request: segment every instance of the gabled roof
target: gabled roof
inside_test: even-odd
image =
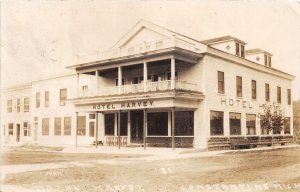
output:
[[[272,54],[264,50],[258,48],[255,48],[253,49],[246,50],[245,54],[246,53],[248,55],[252,54],[261,53],[268,54],[266,55],[272,56]]]
[[[243,41],[239,39],[232,36],[228,36],[230,35],[226,36],[215,38],[210,39],[201,41],[200,42],[206,45],[214,44],[216,43],[229,41],[233,40],[245,45],[246,45],[246,42]]]
[[[176,32],[170,30],[155,24],[148,21],[142,19],[127,32],[112,48],[112,49],[116,48],[121,47],[125,44],[132,38],[134,37],[134,35],[144,28],[147,28],[151,30],[161,34],[169,37],[176,36],[176,38],[178,38],[186,41],[192,43],[202,43],[199,41],[194,39]]]

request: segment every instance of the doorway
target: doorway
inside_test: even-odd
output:
[[[143,110],[133,110],[135,111],[130,111],[131,130],[131,143],[142,143],[143,141],[143,137],[144,121],[144,117]]]
[[[20,124],[16,124],[16,142],[20,142],[20,132],[21,132],[20,128]]]

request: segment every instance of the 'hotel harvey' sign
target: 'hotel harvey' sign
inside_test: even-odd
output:
[[[134,102],[136,101],[130,102],[112,103],[105,103],[92,105],[92,110],[114,110],[131,109],[143,108],[152,107],[154,105],[154,101],[152,100],[149,100],[145,101],[140,101]]]

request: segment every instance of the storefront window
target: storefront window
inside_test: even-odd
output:
[[[223,127],[224,117],[224,112],[218,111],[210,111],[210,133],[212,136],[217,135],[222,135],[224,134],[223,129],[224,131]]]
[[[65,117],[64,120],[64,135],[71,135],[71,117]]]
[[[78,123],[77,121],[78,128],[77,126],[77,135],[81,136],[85,136],[86,134],[86,117],[84,116],[78,116],[77,119]]]
[[[166,112],[152,112],[154,113],[149,113],[147,114],[148,126],[148,132],[147,132],[149,136],[167,136],[168,134],[168,113]]]
[[[54,121],[56,122],[54,122],[55,124],[55,135],[61,135],[61,118],[60,117],[56,117]]]
[[[94,137],[95,123],[96,122],[89,122],[89,135],[90,137]]]
[[[241,114],[239,113],[229,113],[230,119],[230,135],[241,135]]]
[[[114,135],[114,129],[115,115],[113,114],[105,114],[105,135]]]
[[[128,120],[128,114],[127,112],[123,112],[122,114],[121,112],[121,118],[120,127],[121,127],[120,131],[120,135],[123,136],[127,136]]]
[[[284,120],[284,134],[290,134],[290,117],[286,117]]]
[[[268,129],[263,127],[263,125],[262,120],[260,120],[261,134],[262,135],[268,135],[269,133]],[[263,115],[262,114],[260,119],[264,119],[266,117]]]
[[[43,118],[42,121],[42,135],[44,135],[48,136],[49,134],[49,118]]]
[[[24,136],[30,136],[30,130],[29,123],[28,122],[24,122],[23,125]]]
[[[247,114],[246,117],[246,121],[247,135],[255,135],[256,133],[256,115],[254,114]]]
[[[193,136],[194,134],[194,112],[192,111],[176,111],[175,114],[175,136]]]
[[[13,136],[13,123],[9,123],[8,126],[8,134],[12,136]]]

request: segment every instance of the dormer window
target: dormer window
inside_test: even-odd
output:
[[[235,43],[236,47],[236,54],[235,52],[236,56],[243,57],[244,59],[245,55],[245,49],[244,45],[243,45],[239,43]]]
[[[240,47],[239,43],[235,43],[236,45],[236,55],[239,56],[240,54],[240,52],[239,47]]]
[[[270,67],[271,67],[271,56],[265,54],[264,57],[264,62],[265,66]]]

